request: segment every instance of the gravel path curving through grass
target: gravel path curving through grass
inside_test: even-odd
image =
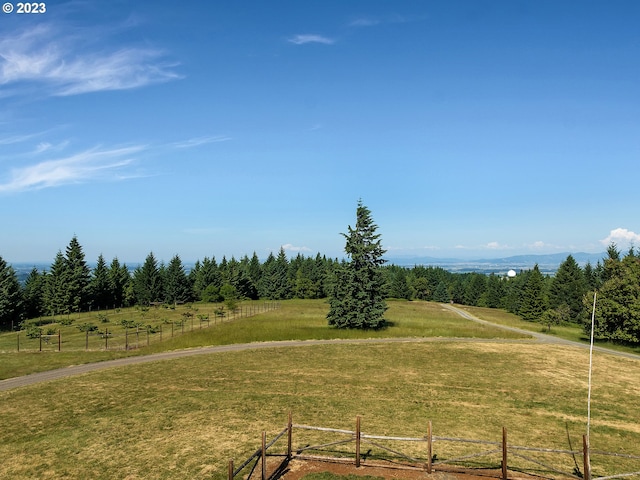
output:
[[[128,357],[119,359],[73,366],[23,376],[0,380],[0,391],[4,391],[17,388],[105,369],[173,359],[199,355],[269,348],[284,348],[334,344],[400,343],[405,342],[441,342],[448,341],[486,343],[506,342],[510,343],[531,341],[549,344],[558,344],[584,348],[589,348],[588,344],[562,339],[549,335],[497,324],[480,319],[462,309],[446,304],[441,305],[446,308],[469,320],[532,337],[534,340],[459,338],[432,337],[428,338],[390,338],[346,340],[339,339],[327,340],[311,340],[277,341],[205,347],[165,352],[143,356]],[[618,355],[640,361],[640,355],[610,350],[600,347],[593,347],[597,351],[614,355]]]
[[[447,304],[442,304],[443,307],[448,309],[469,320],[501,329],[513,332],[533,336],[539,343],[564,345],[588,349],[590,345],[585,343],[559,338],[554,336],[513,327],[498,324],[486,321],[479,318],[460,308]],[[592,350],[599,352],[628,358],[636,360],[640,360],[640,355],[632,353],[617,351],[601,347],[594,346]]]

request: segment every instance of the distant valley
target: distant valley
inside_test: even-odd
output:
[[[530,269],[537,263],[541,272],[546,275],[554,275],[560,264],[571,254],[580,266],[584,266],[588,261],[595,267],[597,263],[606,257],[606,253],[574,253],[566,252],[562,253],[541,255],[521,255],[499,258],[477,259],[440,258],[425,256],[387,256],[388,263],[406,267],[411,267],[418,265],[439,267],[454,273],[465,273],[474,272],[486,274],[506,275],[511,268],[517,272]],[[32,263],[22,262],[12,264],[19,280],[22,284],[35,266],[40,271],[49,270],[50,264],[39,262]],[[193,262],[184,262],[185,271],[190,271],[194,264]],[[133,263],[129,265],[131,270],[138,265]],[[95,266],[92,262],[88,264],[91,268]]]
[[[532,269],[536,263],[543,274],[548,275],[554,275],[560,264],[571,254],[578,264],[582,267],[588,263],[595,267],[597,263],[606,257],[606,253],[577,253],[565,252],[564,253],[537,255],[520,255],[500,258],[478,259],[439,258],[433,257],[408,256],[388,257],[389,262],[400,266],[413,267],[414,265],[437,266],[454,273],[465,273],[474,272],[486,274],[505,275],[511,269],[517,271]]]

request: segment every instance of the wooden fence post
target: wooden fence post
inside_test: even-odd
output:
[[[356,422],[356,431],[355,435],[356,445],[356,468],[360,467],[360,451],[361,429],[361,417],[357,415]]]
[[[234,463],[232,459],[230,461],[229,459],[228,470],[228,480],[233,480],[234,476]]]
[[[288,415],[288,423],[287,427],[288,433],[287,456],[287,461],[291,461],[292,457],[292,412],[290,411]]]
[[[266,432],[262,432],[262,442],[261,463],[261,480],[266,480]]]
[[[507,432],[505,427],[503,427],[502,432],[502,480],[507,480]]]
[[[108,328],[105,327],[105,350],[108,350]]]
[[[61,331],[59,328],[58,337],[58,350],[60,353],[61,349]]]
[[[40,332],[39,339],[39,350],[41,353],[42,349],[42,335]]]
[[[591,480],[590,456],[589,451],[589,442],[587,436],[583,434],[583,462],[584,474],[583,476],[584,480]]]
[[[20,349],[20,335],[18,331],[17,336],[17,350],[19,353]]]
[[[432,423],[430,419],[428,423],[427,440],[427,454],[428,458],[427,463],[427,473],[430,474],[432,473]]]

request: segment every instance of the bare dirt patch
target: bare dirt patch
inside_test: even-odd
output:
[[[413,466],[402,464],[377,463],[373,462],[363,462],[358,468],[351,462],[341,462],[330,460],[321,460],[293,459],[288,465],[280,478],[286,480],[300,480],[309,474],[327,472],[345,476],[350,475],[380,477],[386,479],[429,480],[480,480],[501,479],[502,473],[500,469],[468,469],[446,466],[439,466],[428,475],[425,469],[418,465]],[[509,480],[539,480],[545,477],[509,471],[508,476]]]

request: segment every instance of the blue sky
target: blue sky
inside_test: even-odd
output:
[[[283,246],[291,254],[342,256],[346,226],[354,224],[358,198],[371,209],[389,257],[408,255],[475,258],[572,251],[601,252],[611,240],[626,249],[630,242],[640,247],[640,187],[640,3],[636,1],[377,1],[244,1],[179,2],[162,0],[130,2],[112,1],[46,2],[45,14],[0,14],[0,254],[8,262],[50,261],[76,234],[90,262],[102,255],[140,263],[150,251],[166,262],[176,253],[185,261],[257,254],[262,258]]]

